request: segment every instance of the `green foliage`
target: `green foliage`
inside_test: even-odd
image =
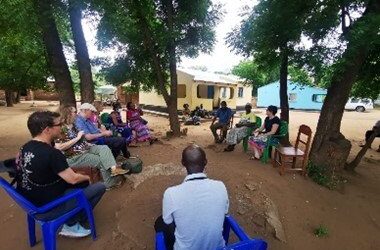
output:
[[[323,225],[319,225],[314,231],[314,235],[319,238],[326,237],[329,235],[329,231],[327,227]]]
[[[39,31],[36,18],[33,14],[33,7],[31,1],[21,0],[15,1],[4,1],[0,6],[0,88],[15,91],[21,90],[42,88],[46,87],[46,79],[48,75],[47,68],[44,56],[45,52],[39,35]]]
[[[332,172],[330,168],[327,167],[329,166],[324,166],[322,165],[318,166],[314,164],[310,161],[308,164],[307,169],[308,176],[316,183],[327,188],[331,190],[334,190],[340,187],[341,187],[342,184],[346,182],[346,180],[341,176],[337,174],[339,173]]]
[[[133,0],[118,2],[109,0],[105,1],[98,0],[93,3],[92,8],[98,12],[101,17],[97,35],[100,47],[104,48],[108,47],[117,48],[119,52],[119,56],[113,64],[104,65],[103,70],[106,80],[114,84],[120,84],[130,80],[136,83],[143,89],[158,89],[157,82],[157,75],[154,58],[152,58],[152,50],[159,61],[165,81],[169,79],[169,46],[173,40],[177,60],[183,55],[190,57],[196,57],[199,52],[210,52],[215,42],[215,34],[213,28],[219,19],[219,7],[208,0],[189,1],[183,0],[173,1],[173,27],[169,27],[167,9],[165,5],[166,1],[150,0],[137,1]],[[149,38],[146,34],[147,29],[149,33]]]

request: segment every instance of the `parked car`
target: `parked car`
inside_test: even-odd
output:
[[[346,103],[345,108],[347,110],[354,110],[358,112],[363,112],[367,110],[372,110],[373,108],[373,104],[372,100],[368,99],[353,98],[349,98],[348,102]]]

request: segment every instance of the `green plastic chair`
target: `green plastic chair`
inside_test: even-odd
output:
[[[101,114],[100,119],[102,124],[107,127],[108,125],[109,127],[108,117],[109,119],[110,114],[106,112]]]
[[[267,143],[262,155],[261,160],[262,163],[267,163],[270,157],[271,147],[277,147],[279,144],[280,139],[284,137],[288,134],[288,123],[285,121],[281,121],[280,126],[280,131],[279,135],[273,135],[268,137]]]
[[[246,137],[244,137],[243,142],[243,148],[244,152],[247,152],[248,150],[248,142],[249,138],[254,130],[257,128],[261,127],[262,123],[262,119],[260,117],[256,116],[256,126],[254,127],[249,127],[248,130]]]

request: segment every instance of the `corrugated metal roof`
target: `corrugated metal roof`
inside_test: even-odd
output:
[[[237,85],[237,83],[242,81],[243,80],[238,77],[233,75],[225,75],[207,72],[190,69],[186,69],[181,68],[177,69],[177,70],[190,75],[193,76],[194,81],[201,81],[213,83],[220,83],[224,84]]]

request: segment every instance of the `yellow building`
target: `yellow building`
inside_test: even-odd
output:
[[[251,103],[252,97],[252,87],[243,85],[243,81],[237,77],[232,75],[225,75],[205,72],[187,69],[177,69],[178,81],[178,87],[177,91],[178,99],[178,109],[182,110],[185,103],[189,104],[191,110],[196,109],[194,108],[202,103],[205,110],[212,110],[219,107],[221,101],[226,101],[228,106],[233,109],[240,109],[244,107],[246,103]],[[139,101],[141,105],[160,109],[166,107],[166,104],[163,97],[154,91],[148,92],[139,91]]]

